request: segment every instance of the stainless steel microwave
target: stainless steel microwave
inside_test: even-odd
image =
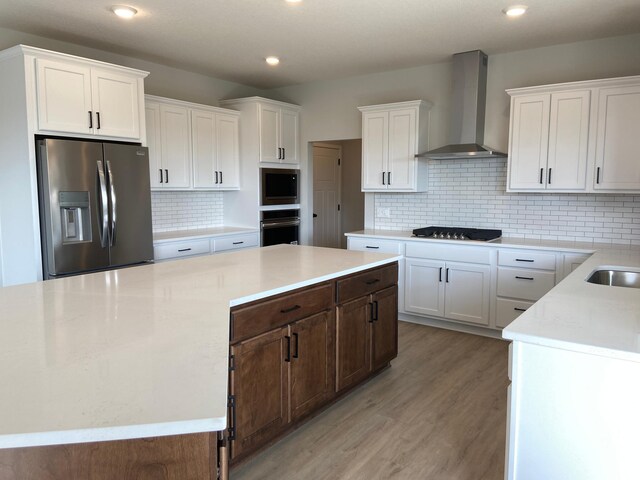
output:
[[[291,169],[261,168],[261,205],[275,205],[296,204],[300,204],[299,191],[299,181],[300,171]]]

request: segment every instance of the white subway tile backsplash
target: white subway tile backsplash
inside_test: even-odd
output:
[[[153,232],[198,229],[219,226],[223,225],[223,192],[173,191],[171,192],[151,192],[152,211]]]
[[[380,229],[407,230],[430,225],[442,225],[483,228],[501,228],[505,236],[520,238],[538,238],[577,241],[592,241],[622,244],[640,244],[640,195],[600,194],[546,194],[506,193],[506,159],[479,159],[471,160],[429,161],[429,191],[424,193],[375,193],[375,212],[380,207],[390,209],[390,218],[375,217],[375,227]]]

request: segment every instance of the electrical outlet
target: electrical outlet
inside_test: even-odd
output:
[[[376,216],[379,218],[389,218],[391,217],[390,212],[390,208],[384,207],[378,207],[376,211]]]

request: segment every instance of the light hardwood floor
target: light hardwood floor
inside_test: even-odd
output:
[[[508,343],[498,340],[400,322],[399,331],[399,355],[388,369],[273,446],[231,472],[231,480],[277,479],[282,480],[372,480],[376,479],[498,480],[503,479],[506,419]]]

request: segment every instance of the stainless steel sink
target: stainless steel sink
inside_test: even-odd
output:
[[[619,270],[596,270],[585,280],[588,282],[594,284],[613,286],[635,288],[640,288],[640,272]]]

